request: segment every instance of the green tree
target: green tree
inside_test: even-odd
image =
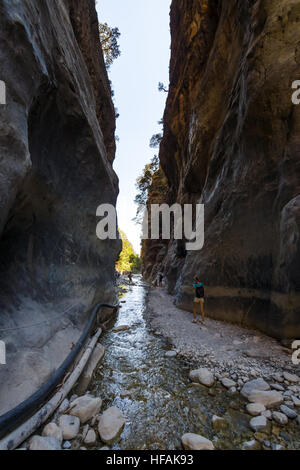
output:
[[[118,40],[121,34],[118,28],[110,28],[107,23],[99,23],[99,30],[100,40],[104,56],[105,64],[108,69],[116,58],[117,59],[121,54],[120,48],[118,42]]]
[[[148,191],[152,184],[153,175],[158,171],[159,167],[159,158],[155,155],[150,162],[150,163],[145,165],[142,175],[137,178],[136,184],[137,194],[134,203],[138,206],[136,216],[134,220],[138,223],[142,223],[143,212],[147,202],[148,198]]]
[[[141,266],[142,262],[140,257],[135,253],[132,245],[128,239],[125,233],[121,230],[119,231],[122,241],[123,246],[116,265],[116,269],[120,272],[129,271],[136,273],[141,272]]]

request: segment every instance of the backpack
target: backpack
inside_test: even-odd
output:
[[[196,289],[196,294],[197,298],[203,298],[204,296],[204,290],[203,286],[197,286]]]

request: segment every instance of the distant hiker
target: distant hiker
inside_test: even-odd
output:
[[[129,282],[132,283],[132,273],[130,272],[129,271],[128,276]]]
[[[195,277],[193,286],[194,290],[194,294],[193,311],[194,318],[193,323],[194,323],[198,324],[197,317],[197,304],[200,304],[201,309],[202,323],[205,324],[204,300],[204,295],[205,295],[204,291],[204,287],[202,282],[200,282],[199,278]]]
[[[159,273],[158,276],[158,286],[161,287],[162,287],[163,277],[164,277],[162,273]]]

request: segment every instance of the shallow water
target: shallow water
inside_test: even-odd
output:
[[[102,343],[106,349],[105,357],[95,376],[90,391],[103,399],[103,409],[116,405],[126,417],[126,425],[120,439],[110,448],[128,450],[160,449],[164,450],[181,449],[181,436],[187,432],[198,433],[212,440],[217,449],[241,449],[242,443],[253,439],[254,434],[249,428],[250,417],[244,412],[245,402],[239,395],[229,396],[222,386],[217,386],[210,390],[205,387],[192,385],[187,377],[193,365],[178,357],[172,358],[165,357],[165,352],[170,349],[166,342],[152,331],[148,321],[149,315],[147,304],[147,284],[143,283],[139,278],[135,278],[136,285],[129,288],[128,292],[120,296],[122,304],[115,326],[128,325],[130,330],[116,333],[111,330],[102,337]],[[271,424],[269,424],[269,432],[263,437],[271,444],[284,443],[285,447],[294,448],[298,446],[299,442],[294,433],[299,437],[297,425],[292,423],[288,429],[274,430],[279,434],[282,430],[288,434],[284,439],[271,433]],[[225,430],[217,433],[212,428],[211,421],[214,414],[224,417],[228,423]],[[130,396],[123,398],[119,395],[125,391],[130,391]]]

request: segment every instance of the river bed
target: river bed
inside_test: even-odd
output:
[[[134,450],[157,449],[164,450],[181,449],[181,436],[188,432],[200,434],[213,441],[216,449],[241,449],[244,442],[253,440],[254,434],[249,427],[250,416],[245,412],[245,400],[238,394],[231,397],[220,384],[211,389],[191,383],[188,377],[189,372],[195,365],[178,356],[166,358],[165,353],[172,349],[163,338],[158,336],[150,326],[147,300],[148,286],[138,277],[134,278],[135,285],[123,289],[120,300],[122,307],[119,312],[114,328],[127,324],[129,330],[116,332],[110,330],[104,334],[101,341],[106,349],[105,357],[98,369],[90,389],[91,393],[103,399],[103,409],[116,405],[126,417],[126,425],[120,439],[110,447],[114,450]],[[291,449],[299,447],[299,426],[295,423],[291,423],[288,428],[279,428],[270,423],[268,429],[262,434],[255,435],[266,449],[279,444]],[[216,432],[212,426],[212,415],[224,417],[226,421],[225,428]]]

